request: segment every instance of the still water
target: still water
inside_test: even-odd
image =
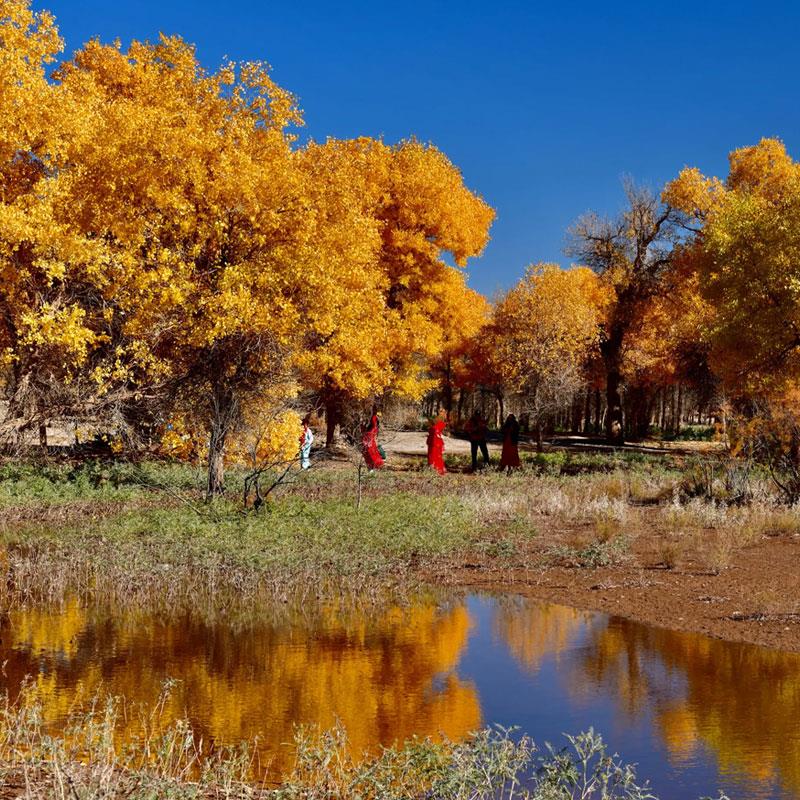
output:
[[[458,738],[486,724],[516,725],[540,742],[564,743],[562,735],[594,727],[628,761],[633,761],[663,800],[684,800],[725,788],[732,798],[800,798],[800,656],[649,627],[617,618],[519,598],[478,595],[444,602],[429,598],[378,613],[341,613],[327,608],[235,623],[186,617],[169,620],[134,613],[112,615],[71,603],[58,612],[35,610],[14,612],[0,626],[0,661],[5,662],[1,679],[13,697],[26,676],[31,676],[50,724],[57,729],[77,698],[103,691],[149,706],[156,702],[166,678],[178,679],[165,707],[165,719],[188,717],[206,742],[235,743],[258,736],[261,760],[278,773],[291,767],[293,725],[314,722],[328,728],[340,719],[358,751],[418,734]]]

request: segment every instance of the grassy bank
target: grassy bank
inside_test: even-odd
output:
[[[242,472],[229,474],[229,497],[210,508],[202,503],[202,473],[186,465],[109,463],[6,465],[0,468],[0,530],[4,604],[58,602],[71,594],[87,601],[140,602],[170,608],[207,606],[235,600],[357,589],[371,591],[428,581],[449,583],[462,581],[465,573],[507,572],[528,581],[554,568],[581,571],[618,566],[717,575],[730,568],[741,551],[771,540],[795,538],[800,532],[800,511],[780,505],[765,476],[749,475],[747,503],[733,502],[730,476],[723,463],[636,454],[554,454],[530,455],[523,471],[510,476],[491,471],[476,475],[456,471],[440,478],[411,461],[365,477],[358,506],[355,468],[346,464],[327,464],[297,475],[258,511],[241,508]]]
[[[413,739],[375,754],[353,754],[342,729],[322,733],[304,729],[297,729],[295,766],[277,787],[257,783],[249,745],[212,751],[196,738],[188,721],[180,721],[154,733],[120,741],[121,718],[137,713],[150,721],[153,730],[161,709],[124,709],[120,699],[98,699],[90,711],[72,714],[63,735],[52,737],[43,725],[41,709],[23,693],[17,702],[0,701],[0,796],[23,796],[32,800],[108,798],[182,800],[219,797],[231,800],[318,800],[408,800],[412,798],[446,800],[567,800],[590,797],[600,800],[657,800],[645,781],[638,779],[635,768],[608,752],[600,736],[591,730],[566,739],[565,747],[538,746],[530,739],[502,729],[483,729],[462,742]]]

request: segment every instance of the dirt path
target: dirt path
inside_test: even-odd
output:
[[[654,455],[685,455],[712,452],[719,449],[719,444],[708,442],[665,442],[649,441],[628,445],[622,448],[609,446],[597,440],[582,436],[568,436],[564,435],[552,440],[558,450],[585,451],[623,451]],[[425,457],[427,453],[426,433],[422,431],[395,431],[382,433],[380,440],[387,453],[405,457]],[[470,455],[470,444],[468,440],[445,435],[445,455]],[[491,458],[499,458],[502,447],[502,442],[489,440],[488,445]],[[519,449],[524,452],[533,452],[536,448],[531,442],[522,441]],[[547,443],[545,449],[552,449]]]

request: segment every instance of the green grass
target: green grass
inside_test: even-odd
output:
[[[685,485],[694,473],[696,460],[630,452],[553,452],[525,455],[526,468],[509,476],[490,469],[478,475],[454,473],[442,477],[427,470],[388,470],[362,475],[361,508],[356,508],[357,470],[348,464],[321,465],[306,473],[296,471],[259,511],[241,509],[244,469],[230,469],[227,475],[228,495],[210,506],[203,502],[204,472],[199,468],[181,464],[112,462],[0,464],[0,556],[4,578],[0,584],[0,605],[19,602],[60,602],[71,593],[87,601],[120,600],[169,607],[220,603],[220,597],[245,599],[266,591],[271,598],[297,592],[335,593],[344,588],[414,585],[434,574],[441,577],[468,562],[483,569],[545,567],[556,562],[592,568],[621,560],[616,534],[638,525],[640,517],[617,521],[629,506],[652,506],[651,517],[662,526],[666,503],[685,509],[691,496]],[[701,508],[733,524],[737,511],[722,505],[724,485]],[[773,511],[767,484],[759,477],[752,493],[765,508],[758,521],[760,531]],[[594,525],[599,548],[566,550],[587,523]]]
[[[32,463],[8,463],[0,465],[0,509],[45,504],[56,505],[87,501],[124,501],[145,495],[157,486],[165,486],[175,490],[188,491],[202,486],[202,471],[188,465],[157,462],[132,463],[91,460],[81,463],[58,462]],[[236,483],[237,472],[233,471],[233,479]]]
[[[308,500],[296,493],[254,512],[242,513],[231,503],[218,503],[212,513],[202,506],[184,506],[144,508],[56,526],[26,525],[6,529],[0,536],[8,557],[12,591],[20,600],[51,601],[72,593],[88,599],[158,596],[165,600],[191,602],[227,590],[255,590],[264,583],[283,591],[287,586],[359,581],[389,574],[401,575],[418,562],[430,563],[468,548],[474,536],[469,512],[458,499],[445,497],[421,498],[404,492],[365,498],[358,510],[351,497]]]

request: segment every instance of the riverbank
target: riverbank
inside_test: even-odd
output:
[[[53,603],[74,595],[87,602],[110,600],[174,610],[182,608],[235,611],[265,595],[269,600],[355,592],[376,598],[423,584],[502,588],[582,608],[601,610],[654,625],[800,652],[800,578],[795,570],[800,552],[800,512],[775,504],[767,478],[752,477],[753,502],[741,507],[723,502],[724,484],[702,487],[705,470],[687,454],[579,453],[560,451],[542,455],[526,454],[526,469],[512,477],[492,472],[468,474],[464,455],[451,459],[451,475],[431,475],[414,456],[392,455],[389,469],[365,476],[358,504],[357,470],[346,461],[321,463],[308,473],[295,474],[270,503],[256,511],[243,511],[237,501],[243,475],[233,472],[229,480],[229,498],[210,509],[201,503],[202,473],[185,465],[104,463],[2,466],[0,485],[0,529],[3,605]]]

